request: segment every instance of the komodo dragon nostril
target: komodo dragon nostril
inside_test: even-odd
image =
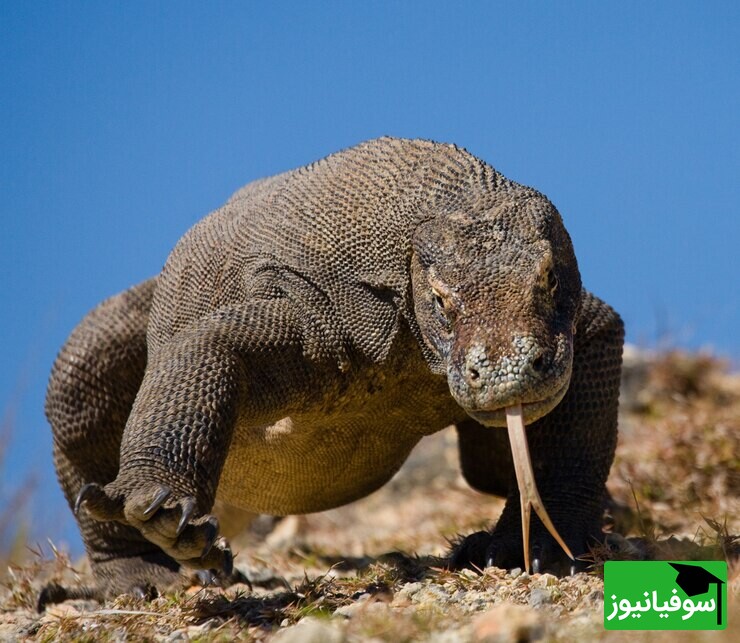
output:
[[[468,386],[475,389],[482,388],[484,381],[483,374],[481,368],[485,366],[481,364],[477,360],[469,356],[465,368],[465,379]]]
[[[469,348],[464,361],[464,369],[465,379],[468,385],[472,388],[481,388],[487,375],[486,370],[489,366],[486,348],[481,345],[475,344]]]
[[[536,372],[540,372],[544,370],[545,362],[544,356],[541,354],[532,361],[532,367]]]

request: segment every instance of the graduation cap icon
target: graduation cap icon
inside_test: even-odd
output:
[[[676,584],[690,597],[708,593],[710,584],[716,584],[717,624],[720,625],[722,621],[722,594],[721,587],[724,581],[715,576],[699,565],[680,563],[671,563],[667,563],[679,572],[676,578]]]

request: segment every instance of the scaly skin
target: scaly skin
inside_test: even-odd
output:
[[[577,556],[600,534],[601,503],[615,446],[622,326],[617,314],[583,289],[570,239],[554,206],[538,192],[510,181],[462,149],[437,143],[383,138],[340,152],[312,165],[246,186],[221,208],[193,227],[174,249],[160,275],[101,304],[80,323],[60,353],[51,375],[46,408],[53,431],[58,478],[79,523],[101,596],[177,585],[185,568],[231,570],[231,551],[219,532],[218,514],[234,509],[280,514],[320,511],[360,498],[389,480],[421,437],[456,423],[464,475],[479,490],[509,496],[497,528],[465,538],[452,553],[452,566],[523,564],[518,499],[506,433],[505,407],[522,403],[540,493],[556,527]],[[531,544],[539,568],[563,572],[568,561],[535,518]]]

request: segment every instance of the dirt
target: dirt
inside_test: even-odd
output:
[[[85,559],[71,563],[63,552],[39,551],[24,565],[11,568],[0,591],[0,640],[153,640],[158,641],[267,640],[285,643],[360,641],[588,641],[592,640],[711,641],[740,640],[738,538],[731,536],[740,532],[740,375],[727,373],[722,362],[707,355],[678,353],[654,355],[629,350],[626,354],[619,444],[608,487],[613,499],[607,522],[620,535],[616,551],[594,550],[591,570],[567,578],[525,573],[522,569],[449,572],[443,566],[450,539],[493,525],[504,501],[470,490],[458,469],[455,432],[449,429],[424,440],[389,485],[358,503],[319,514],[275,520],[264,517],[235,545],[237,567],[251,579],[253,587],[238,585],[225,589],[196,587],[149,601],[123,596],[102,605],[94,601],[68,601],[37,614],[35,604],[39,589],[50,580],[72,584],[90,582]],[[612,557],[664,559],[729,559],[729,628],[723,632],[604,632],[602,560]]]

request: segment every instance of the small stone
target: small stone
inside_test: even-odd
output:
[[[599,590],[594,590],[587,596],[587,600],[593,605],[597,605],[603,602],[604,598],[603,591]]]
[[[470,580],[474,580],[479,578],[479,574],[474,571],[470,569],[464,568],[458,572],[459,576],[466,579]]]
[[[475,618],[473,622],[472,640],[476,643],[503,643],[536,640],[542,637],[544,633],[544,625],[539,614],[528,608],[517,604],[505,603],[493,608]]]
[[[66,602],[47,606],[46,611],[46,615],[57,618],[75,618],[80,616],[81,612],[74,606]]]
[[[467,597],[464,606],[467,612],[481,612],[491,607],[492,601],[484,597],[480,593],[476,592],[475,594]]]
[[[366,601],[362,603],[353,603],[339,608],[335,610],[334,614],[348,618],[353,618],[359,614],[371,614],[375,615],[388,613],[390,609],[387,603],[380,601]]]
[[[466,640],[467,637],[461,635],[461,630],[457,629],[450,629],[431,633],[430,632],[428,640],[426,639],[427,643],[458,643],[462,640]]]
[[[179,629],[173,631],[164,639],[164,643],[183,643],[190,640],[190,639],[185,629]]]
[[[349,618],[353,617],[357,613],[365,610],[368,606],[368,602],[371,597],[370,593],[363,593],[352,603],[342,606],[335,610],[335,614]]]
[[[338,616],[342,616],[346,618],[352,618],[358,612],[363,610],[365,606],[361,604],[357,603],[353,603],[339,607],[335,610],[334,614]]]
[[[275,643],[340,643],[344,638],[343,633],[339,629],[317,619],[309,617],[294,625],[276,633],[272,640]]]
[[[510,574],[511,578],[516,578],[522,574],[522,569],[518,567],[511,569]]]
[[[535,588],[530,592],[529,605],[537,610],[547,604],[551,604],[553,600],[551,591],[547,589]]]
[[[466,597],[468,593],[464,590],[457,590],[451,595],[448,600],[453,603],[457,603],[461,601]]]
[[[421,582],[415,582],[413,583],[409,583],[403,586],[399,591],[395,593],[392,604],[401,606],[410,604],[413,597],[416,593],[422,589],[423,585]]]
[[[421,604],[441,602],[443,603],[449,601],[449,594],[441,587],[435,584],[427,584],[414,593],[411,599],[413,603]]]
[[[553,575],[548,573],[538,575],[540,576],[536,579],[535,586],[540,587],[550,587],[557,586],[559,582],[557,578]]]

